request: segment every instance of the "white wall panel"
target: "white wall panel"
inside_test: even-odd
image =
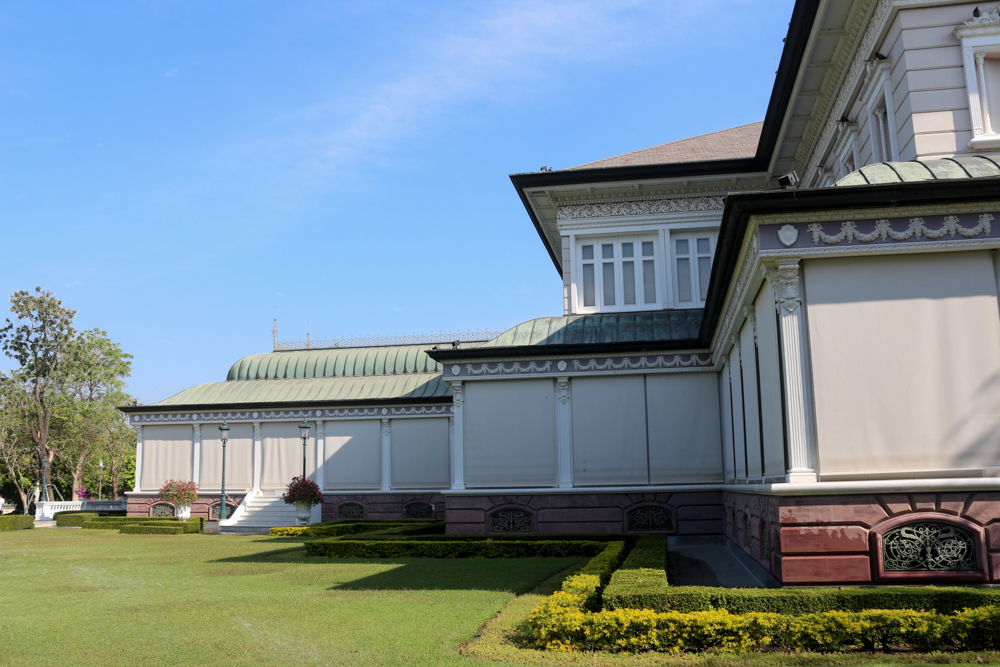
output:
[[[746,437],[747,461],[747,473],[750,478],[761,478],[761,446],[757,380],[757,363],[753,328],[750,323],[746,322],[740,331],[742,368],[741,369],[742,388],[744,400],[744,413]]]
[[[449,484],[449,424],[447,418],[417,418],[391,420],[392,438],[392,480],[391,484],[393,488],[447,488]]]
[[[325,427],[325,457],[324,467],[325,489],[378,489],[381,484],[381,421],[377,419],[369,420],[335,420],[327,421]]]
[[[734,433],[735,453],[735,465],[737,478],[746,478],[746,448],[744,434],[744,407],[742,391],[742,382],[740,354],[734,345],[730,353],[730,371]]]
[[[763,427],[765,464],[763,473],[768,476],[785,474],[784,441],[781,390],[781,370],[778,346],[778,332],[772,285],[765,281],[755,303],[755,310],[757,325],[757,340],[760,369],[760,398]]]
[[[735,465],[733,449],[734,445],[733,438],[730,378],[730,371],[727,363],[718,377],[720,398],[721,430],[723,443],[723,458],[725,465],[726,480],[733,479],[735,475]]]
[[[507,380],[466,382],[465,387],[465,478],[467,487],[544,487],[557,485],[554,382],[547,380]]]
[[[993,466],[1000,464],[1000,327],[995,274],[988,251],[814,260],[803,262],[816,404],[820,473],[863,473]]]
[[[152,425],[143,427],[143,440],[141,480],[141,490],[146,491],[158,491],[168,479],[180,481],[191,481],[193,473],[193,427],[189,425]]]
[[[226,449],[226,482],[227,492],[248,490],[252,486],[253,456],[253,428],[251,423],[231,424]],[[200,488],[209,491],[217,491],[221,488],[222,458],[222,445],[217,423],[201,424]]]
[[[712,373],[671,373],[646,376],[648,414],[650,484],[707,482],[723,481],[718,374]]]
[[[285,488],[294,476],[302,476],[303,448],[299,430],[299,422],[266,422],[261,425],[262,459],[261,488],[269,490]],[[306,466],[307,476],[313,477],[315,469],[315,440],[316,428],[315,423],[311,423],[311,430],[306,449]]]
[[[649,480],[648,473],[646,405],[643,375],[638,375],[574,378],[571,383],[574,482],[576,486],[646,484]]]

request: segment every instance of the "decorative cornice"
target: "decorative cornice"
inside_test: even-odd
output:
[[[957,38],[961,40],[971,37],[985,35],[995,35],[1000,33],[1000,5],[997,5],[992,12],[984,12],[970,20],[956,27],[953,32]]]
[[[558,206],[557,219],[561,220],[612,217],[645,215],[697,211],[723,211],[725,204],[725,196],[713,196],[711,197],[691,197],[668,199],[651,199],[639,201],[626,201],[569,205]]]
[[[840,232],[835,235],[826,234],[821,223],[813,223],[808,226],[814,244],[824,243],[830,245],[835,245],[845,241],[850,243],[853,239],[866,244],[877,240],[885,241],[890,238],[896,241],[916,240],[925,237],[929,239],[939,239],[945,236],[955,237],[956,233],[967,238],[972,238],[985,233],[988,237],[991,232],[991,222],[994,218],[993,214],[986,213],[979,215],[979,221],[976,226],[968,228],[961,225],[957,216],[946,216],[942,226],[936,230],[928,228],[922,217],[911,218],[908,227],[902,231],[894,230],[888,218],[877,220],[871,233],[861,233],[854,221],[846,221],[842,223]]]
[[[671,372],[710,369],[712,365],[710,357],[707,353],[678,353],[680,354],[600,356],[561,359],[533,360],[528,362],[514,361],[486,361],[452,365],[445,368],[445,374],[455,380],[498,379],[529,376],[546,377],[586,374],[611,374],[654,371]]]
[[[418,405],[385,407],[302,410],[248,411],[227,411],[186,413],[156,413],[136,414],[130,415],[130,425],[137,426],[154,424],[181,423],[194,424],[200,422],[251,422],[258,425],[261,420],[272,421],[295,419],[340,419],[412,416],[446,416],[452,413],[452,407],[448,405],[438,405],[432,406]]]
[[[578,189],[563,191],[548,190],[544,192],[553,204],[560,206],[586,204],[652,201],[674,198],[723,197],[734,192],[750,192],[773,188],[777,185],[767,179],[749,176],[740,176],[735,183],[733,177],[717,179],[708,182],[694,183],[682,181],[677,185],[645,186],[641,185],[628,188],[619,187],[612,190],[605,188],[589,188],[585,191]]]

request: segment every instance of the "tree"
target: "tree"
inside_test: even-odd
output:
[[[53,409],[67,379],[72,372],[73,352],[76,335],[73,322],[76,312],[64,307],[52,292],[36,287],[34,295],[26,291],[17,291],[11,297],[11,311],[17,319],[16,323],[7,318],[7,325],[0,330],[0,342],[5,353],[20,365],[11,375],[14,382],[25,386],[30,398],[23,410],[28,422],[28,431],[34,444],[39,465],[46,460],[50,466],[55,455],[48,441]],[[51,481],[43,465],[42,484],[47,486]]]
[[[117,407],[130,401],[131,397],[124,390],[124,378],[130,374],[132,356],[123,352],[118,344],[111,341],[103,331],[94,328],[79,335],[70,349],[71,361],[66,367],[70,369],[63,386],[63,391],[56,401],[54,412],[55,435],[52,448],[61,463],[66,466],[72,478],[71,488],[75,492],[84,486],[84,474],[91,459],[97,454],[109,449],[117,425],[124,423]]]
[[[7,475],[0,474],[0,481],[7,479],[13,484],[21,500],[21,507],[27,509],[29,502],[29,492],[33,485],[35,464],[34,447],[28,432],[24,408],[27,398],[23,391],[7,377],[0,373],[0,464]]]

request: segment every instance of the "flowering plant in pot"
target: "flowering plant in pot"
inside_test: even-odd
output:
[[[313,481],[303,477],[293,477],[282,497],[283,501],[288,504],[294,504],[296,508],[296,516],[300,523],[308,523],[311,513],[311,507],[323,503],[323,497],[318,485]]]
[[[163,487],[159,490],[158,497],[164,501],[172,503],[175,508],[175,517],[180,520],[186,520],[190,518],[191,508],[191,504],[198,498],[198,492],[197,485],[192,481],[185,482],[174,480],[167,480]]]

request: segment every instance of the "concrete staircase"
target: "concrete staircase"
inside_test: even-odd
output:
[[[236,534],[267,534],[271,527],[298,525],[295,515],[295,506],[284,503],[281,499],[280,492],[276,495],[265,492],[258,495],[248,495],[246,510],[233,525],[219,526],[219,533]]]

